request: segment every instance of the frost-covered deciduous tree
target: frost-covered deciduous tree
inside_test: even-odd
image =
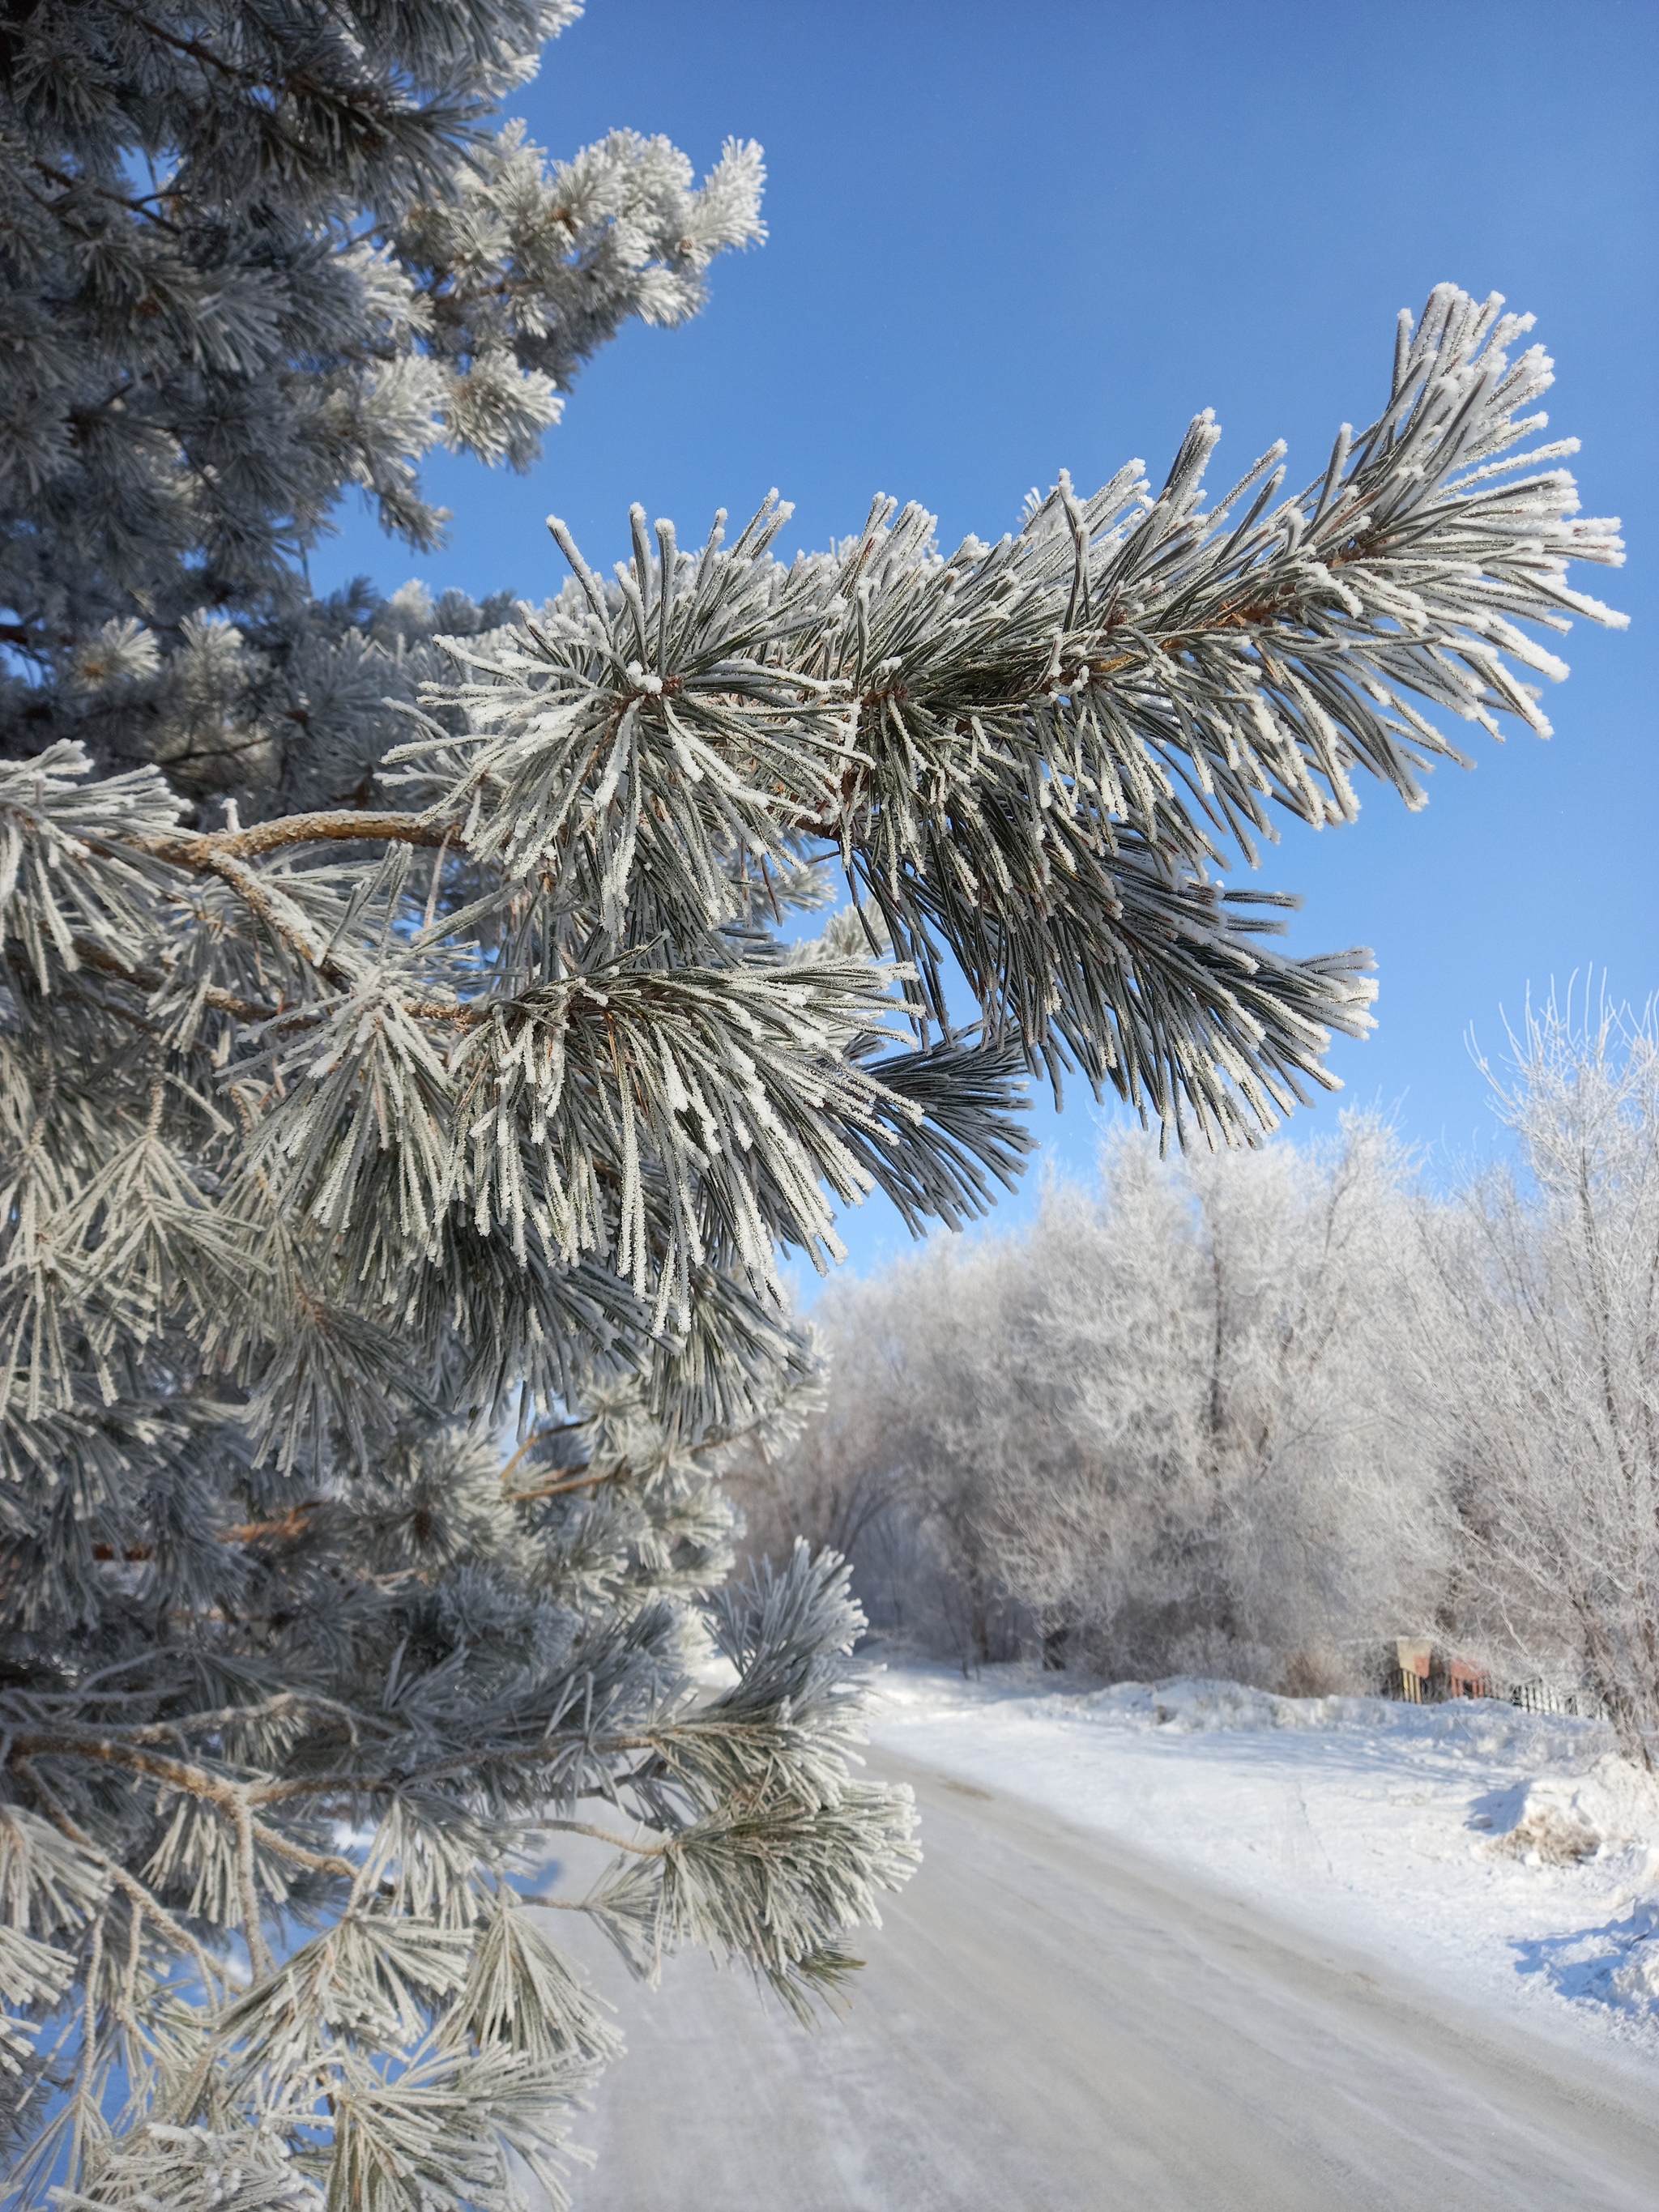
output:
[[[1109,1156],[1098,1211],[1056,1215],[1028,1336],[1084,1410],[1056,1425],[1084,1450],[1010,1459],[998,1490],[1006,1574],[1048,1641],[1120,1675],[1183,1672],[1242,1677],[1292,1692],[1368,1686],[1376,1647],[1397,1622],[1420,1620],[1443,1573],[1446,1549],[1432,1459],[1423,1452],[1401,1357],[1401,1248],[1410,1243],[1404,1162],[1386,1128],[1352,1118],[1334,1146],[1189,1157],[1174,1168],[1121,1142]]]
[[[1565,581],[1570,561],[1616,557],[1608,525],[1577,522],[1570,477],[1523,451],[1549,368],[1516,318],[1445,288],[1400,330],[1377,418],[1288,497],[1277,447],[1206,510],[1207,416],[1155,492],[1135,464],[1086,498],[1064,478],[1003,539],[939,550],[929,515],[884,501],[832,551],[778,562],[779,505],[692,548],[635,508],[629,556],[602,578],[555,525],[571,579],[542,605],[309,596],[302,555],[353,485],[416,545],[437,530],[416,465],[434,442],[525,463],[581,362],[626,318],[690,313],[712,254],[757,234],[756,150],[734,147],[699,191],[671,148],[621,134],[560,167],[487,122],[572,9],[548,0],[11,0],[0,34],[0,243],[14,336],[0,365],[7,678],[1,702],[0,1863],[3,2109],[25,2189],[62,2179],[75,2205],[506,2207],[611,2041],[550,1935],[559,1909],[592,1914],[642,1972],[688,1936],[732,1954],[799,2002],[843,1978],[847,1938],[915,1856],[902,1797],[854,1776],[855,1613],[837,1562],[806,1555],[717,1601],[726,1522],[707,1468],[757,1425],[787,1419],[811,1367],[777,1289],[777,1248],[835,1257],[834,1205],[884,1189],[914,1224],[969,1218],[1021,1164],[1020,1075],[1082,1073],[1185,1136],[1242,1137],[1321,1082],[1329,1033],[1368,1024],[1367,957],[1287,957],[1261,900],[1219,879],[1280,818],[1347,820],[1361,770],[1417,801],[1435,713],[1540,720],[1506,659],[1556,672],[1516,623],[1599,611]],[[533,1840],[572,1822],[615,1839],[617,1863],[586,1897],[534,1890]],[[772,926],[842,871],[859,899],[814,946],[784,951]],[[731,1662],[727,1689],[696,1688],[711,1635]],[[504,1472],[489,1441],[508,1418],[523,1442]],[[980,1011],[952,1023],[953,974]]]
[[[1632,1756],[1659,1759],[1659,1036],[1651,1012],[1638,1018],[1587,996],[1579,1006],[1552,996],[1511,1034],[1509,1065],[1490,1071],[1499,1114],[1517,1142],[1515,1163],[1477,1178],[1457,1204],[1425,1211],[1425,1248],[1434,1256],[1437,1346],[1420,1364],[1423,1407],[1437,1415],[1437,1443],[1464,1534],[1455,1607],[1461,1624],[1528,1670],[1540,1663],[1600,1698]]]
[[[851,1553],[879,1626],[978,1660],[1030,1644],[1056,1662],[1114,1677],[1191,1672],[1231,1675],[1288,1690],[1367,1686],[1382,1638],[1434,1617],[1453,1547],[1432,1444],[1425,1445],[1414,1358],[1402,1336],[1436,1281],[1415,1250],[1408,1180],[1399,1149],[1384,1127],[1351,1118],[1338,1145],[1162,1158],[1146,1141],[1119,1137],[1106,1146],[1097,1193],[1057,1188],[1029,1231],[902,1263],[825,1301],[828,1397],[776,1470],[769,1498],[751,1447],[737,1472],[756,1525],[831,1531]]]

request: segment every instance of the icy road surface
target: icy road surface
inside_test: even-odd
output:
[[[579,2212],[1652,2212],[1659,2203],[1659,2105],[1651,2075],[1610,2051],[1598,2058],[1449,2002],[1382,1966],[1023,1801],[913,1765],[884,1749],[872,1765],[915,1785],[924,1814],[925,1866],[866,1944],[869,1962],[850,2021],[805,2034],[741,1978],[690,1954],[669,1963],[660,1993],[618,1990],[629,2046],[575,2133],[600,2154],[596,2170],[571,2176]]]

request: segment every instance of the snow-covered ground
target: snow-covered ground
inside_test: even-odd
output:
[[[1537,2027],[1607,2036],[1659,2062],[1659,1782],[1618,1756],[1605,1723],[1531,1716],[1487,1700],[1420,1708],[1369,1698],[1286,1698],[1219,1681],[1177,1680],[1076,1693],[1025,1668],[990,1668],[974,1681],[948,1669],[903,1666],[886,1673],[874,1743],[969,1782],[1013,1793],[1203,1876],[1211,1883],[1456,1990],[1464,2001],[1526,2011]]]

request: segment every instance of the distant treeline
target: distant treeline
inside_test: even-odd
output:
[[[874,1629],[915,1650],[973,1663],[1024,1654],[1105,1680],[1198,1672],[1296,1692],[1376,1688],[1385,1641],[1411,1632],[1469,1646],[1511,1673],[1539,1674],[1599,1699],[1633,1752],[1659,1753],[1659,1041],[1653,1020],[1550,1006],[1529,1016],[1492,1085],[1514,1157],[1436,1195],[1387,1127],[1351,1115],[1335,1142],[1164,1159],[1140,1137],[1109,1140],[1095,1189],[1055,1187],[1027,1230],[934,1243],[872,1280],[836,1285],[817,1310],[828,1375],[824,1403],[789,1451],[750,1455],[734,1476],[753,1551],[778,1550],[799,1530],[848,1553]]]

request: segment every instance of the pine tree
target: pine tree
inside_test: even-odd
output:
[[[700,190],[672,147],[619,133],[561,166],[491,120],[573,0],[11,0],[0,33],[5,673],[0,793],[4,1179],[0,1468],[0,2086],[21,2187],[79,2205],[507,2207],[528,2169],[558,2195],[553,2154],[568,2106],[615,2039],[550,1934],[555,1909],[589,1914],[641,1973],[688,1938],[744,1960],[801,2009],[845,1980],[848,1936],[915,1862],[908,1804],[852,1771],[863,1698],[845,1569],[805,1553],[724,1588],[732,1532],[711,1474],[742,1434],[785,1431],[812,1376],[776,1282],[778,1249],[835,1259],[834,1206],[884,1190],[913,1225],[962,1223],[1019,1171],[1024,1077],[1109,1086],[1181,1139],[1243,1139],[1322,1083],[1329,1033],[1368,1026],[1367,955],[1293,960],[1272,944],[1279,897],[1224,888],[1220,870],[1293,818],[1347,821],[1362,769],[1419,804],[1425,763],[1455,754],[1428,715],[1542,717],[1504,659],[1561,672],[1515,625],[1605,614],[1563,580],[1569,560],[1616,558],[1611,525],[1576,521],[1571,478],[1520,452],[1549,369],[1519,319],[1444,287],[1400,328],[1383,412],[1289,498],[1277,447],[1206,512],[1207,416],[1155,495],[1134,464],[1091,497],[1061,478],[1002,540],[940,551],[927,514],[882,499],[842,544],[781,563],[780,504],[691,550],[634,508],[631,556],[602,580],[555,520],[569,578],[543,604],[309,594],[302,556],[352,486],[416,547],[437,538],[416,464],[436,443],[526,466],[580,367],[630,314],[669,323],[696,311],[713,255],[758,237],[759,149],[733,145]],[[614,1838],[615,1864],[586,1895],[544,1894],[529,1869],[568,1826]],[[777,922],[830,899],[838,876],[854,894],[813,944],[786,950]]]

